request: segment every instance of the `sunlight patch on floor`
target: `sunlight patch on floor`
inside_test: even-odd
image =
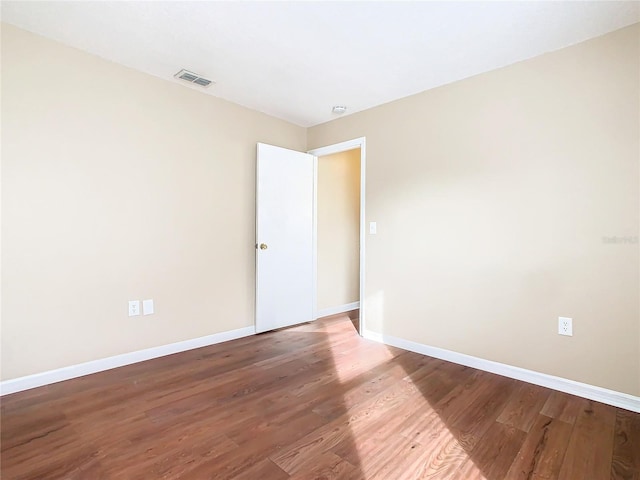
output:
[[[354,362],[346,362],[347,367],[336,370],[341,382],[344,386],[363,373],[363,361],[373,369],[378,367],[379,373],[365,383],[355,382],[352,388],[346,388],[342,397],[342,407],[346,412],[353,411],[348,420],[349,437],[357,455],[359,469],[365,479],[385,479],[446,478],[459,478],[484,480],[480,470],[476,468],[463,447],[424,396],[419,388],[406,373],[402,365],[394,364],[392,360],[395,356],[391,351],[384,349],[372,356],[362,357],[352,352]],[[345,357],[335,361],[335,365],[345,365]],[[457,476],[461,470],[465,472],[465,477]],[[379,368],[385,363],[389,363],[389,368]],[[394,388],[386,388],[387,381]]]
[[[332,354],[338,367],[335,370],[341,383],[346,384],[361,376],[364,368],[368,371],[376,368],[388,362],[394,358],[393,354],[389,352],[377,352],[372,356],[370,352],[365,353],[356,351],[351,351],[341,352],[338,348],[337,351],[332,346]],[[337,357],[343,357],[338,361]]]
[[[416,421],[412,416],[402,416],[400,405],[398,418],[384,424],[379,424],[373,429],[367,427],[359,428],[356,424],[352,428],[354,443],[360,458],[360,469],[365,479],[412,479],[419,478],[481,480],[487,480],[479,469],[475,465],[455,436],[442,421],[435,411],[427,412]],[[399,434],[389,435],[389,431],[399,431]],[[397,469],[402,464],[402,470]]]

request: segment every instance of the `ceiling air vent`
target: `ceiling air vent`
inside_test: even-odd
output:
[[[207,87],[213,83],[212,81],[201,76],[197,74],[183,69],[176,74],[175,73],[175,77],[186,81],[195,84],[199,85],[203,87]]]

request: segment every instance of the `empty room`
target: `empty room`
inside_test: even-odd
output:
[[[0,479],[17,479],[474,480],[530,479],[569,480],[640,480],[640,1],[416,2],[1,1]]]

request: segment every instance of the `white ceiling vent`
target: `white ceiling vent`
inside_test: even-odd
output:
[[[210,80],[203,77],[195,73],[183,69],[173,76],[186,81],[203,87],[207,87],[214,83]]]

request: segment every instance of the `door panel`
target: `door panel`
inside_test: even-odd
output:
[[[313,320],[313,307],[315,291],[313,220],[314,198],[314,156],[304,153],[259,143],[257,159],[256,208],[256,332],[262,332]]]

